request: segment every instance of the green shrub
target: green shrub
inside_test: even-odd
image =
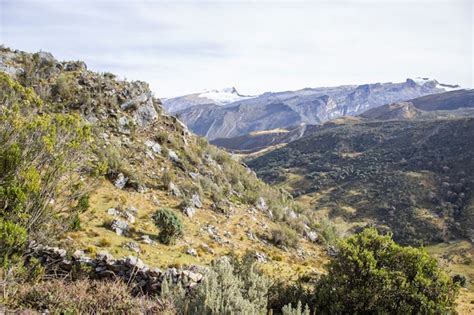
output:
[[[270,282],[257,268],[254,261],[245,258],[241,261],[232,261],[226,257],[213,262],[213,263],[203,282],[197,289],[196,293],[191,300],[188,314],[230,315],[231,314],[267,314],[267,293]]]
[[[279,227],[271,230],[271,236],[270,240],[275,246],[282,247],[287,247],[296,248],[298,244],[298,234],[292,229],[286,226],[282,225],[279,226]]]
[[[89,195],[87,194],[83,194],[85,195],[80,196],[77,203],[76,208],[77,211],[81,213],[84,212],[89,208],[90,204],[89,199]]]
[[[424,250],[410,247],[403,247],[395,243],[389,235],[383,236],[378,234],[377,230],[370,228],[348,238],[340,243],[338,255],[328,263],[328,275],[323,275],[317,286],[317,310],[323,313],[372,313],[395,314],[441,314],[452,313],[457,292],[457,285],[453,283],[452,279],[440,269],[435,259],[429,256]]]
[[[72,231],[79,231],[81,228],[81,222],[80,217],[78,213],[77,213],[71,218],[70,229]]]
[[[298,302],[295,309],[292,306],[292,304],[285,305],[282,309],[282,315],[310,315],[310,310],[307,304],[303,310],[302,306],[302,302]]]
[[[154,213],[153,218],[155,225],[161,230],[158,236],[160,241],[165,244],[173,244],[176,240],[178,238],[183,236],[183,226],[181,221],[177,215],[170,209],[163,208],[158,210]]]
[[[326,244],[333,245],[335,245],[338,241],[340,237],[340,233],[339,231],[333,222],[328,219],[324,219],[319,222],[319,231],[324,240]]]
[[[25,244],[27,239],[27,233],[25,228],[19,225],[12,222],[6,221],[0,218],[0,264],[4,265],[9,263],[9,262],[16,254],[20,253],[22,248]]]
[[[295,281],[279,280],[274,282],[269,289],[268,300],[268,308],[275,312],[277,312],[282,309],[291,305],[296,305],[300,302],[304,305],[308,305],[313,307],[315,303],[315,295],[314,284],[310,284],[302,278],[299,278]]]
[[[66,228],[75,214],[73,207],[74,203],[83,193],[76,183],[77,174],[81,174],[86,161],[90,139],[90,127],[85,124],[79,115],[44,113],[38,116],[36,112],[43,106],[42,102],[31,89],[24,88],[5,74],[0,73],[0,98],[2,102],[0,109],[0,174],[0,218],[26,228],[30,238],[35,239],[44,238],[57,233],[58,228]]]

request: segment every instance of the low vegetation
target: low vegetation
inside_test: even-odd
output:
[[[153,216],[153,220],[155,224],[160,230],[159,237],[160,241],[165,244],[169,245],[174,243],[177,239],[183,235],[183,225],[181,221],[173,211],[169,209],[162,208],[162,209],[157,210]]]
[[[394,244],[389,237],[363,232],[341,243],[339,253],[329,265],[329,276],[316,277],[324,247],[315,243],[337,245],[341,234],[331,225],[315,220],[310,207],[301,206],[283,189],[263,183],[245,166],[228,154],[189,133],[177,119],[163,114],[159,100],[152,98],[147,83],[116,80],[113,75],[92,73],[82,62],[59,62],[47,53],[29,54],[2,49],[9,66],[19,70],[15,76],[0,73],[0,255],[2,266],[0,281],[4,293],[0,302],[10,310],[61,313],[99,313],[105,310],[115,313],[226,314],[266,314],[270,308],[276,314],[306,314],[310,311],[348,310],[349,305],[362,312],[372,305],[355,305],[345,301],[346,292],[369,299],[379,294],[366,287],[355,287],[356,294],[344,285],[345,274],[337,274],[338,266],[350,266],[351,262],[367,258],[370,263],[360,266],[358,277],[372,272],[388,281],[390,289],[407,286],[403,296],[393,295],[404,310],[450,310],[456,288],[429,257],[415,249],[407,249]],[[42,262],[26,257],[26,249],[31,242],[65,246],[68,258],[78,248],[92,255],[100,255],[105,248],[115,255],[128,256],[132,254],[161,267],[199,265],[213,261],[208,267],[200,267],[205,276],[201,283],[189,291],[165,282],[155,296],[144,296],[129,283],[75,279],[73,270],[61,279],[55,279],[57,275],[44,273]],[[275,272],[290,279],[293,273],[303,277],[296,283],[290,281],[274,283]],[[380,242],[391,250],[390,255],[379,257],[374,243]],[[427,308],[405,308],[408,300],[423,303]],[[181,214],[184,205],[195,207],[195,214]],[[335,282],[338,286],[339,295],[328,294]],[[331,306],[327,306],[324,294],[331,295]],[[389,273],[383,266],[389,266],[399,272]],[[427,294],[428,289],[436,290],[437,297]],[[368,255],[359,257],[359,250]],[[315,273],[303,275],[308,269]],[[418,267],[423,269],[413,277]]]

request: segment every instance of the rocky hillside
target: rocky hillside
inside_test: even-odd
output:
[[[302,90],[271,93],[265,93],[259,96],[230,103],[224,106],[218,105],[214,102],[201,103],[176,112],[176,114],[191,130],[212,140],[219,138],[228,138],[248,134],[255,131],[270,130],[278,128],[286,128],[303,124],[318,124],[344,115],[357,115],[369,109],[383,105],[407,100],[427,95],[443,92],[455,87],[441,84],[435,80],[421,79],[413,80],[408,78],[404,83],[380,83],[322,88],[307,88]],[[173,108],[178,106],[173,102]]]
[[[38,112],[30,112],[32,116],[50,113],[69,113],[77,116],[91,129],[93,140],[88,157],[89,161],[80,175],[80,186],[85,188],[84,210],[73,222],[74,229],[49,242],[73,250],[83,250],[88,256],[104,250],[118,257],[137,255],[152,266],[165,267],[207,263],[217,257],[231,252],[239,255],[251,249],[269,271],[280,270],[296,270],[294,266],[301,265],[301,272],[309,259],[315,262],[312,266],[320,266],[322,246],[314,243],[318,238],[316,221],[288,195],[261,182],[252,171],[231,158],[228,154],[207,143],[205,139],[195,136],[175,117],[164,114],[160,100],[153,95],[145,82],[117,80],[112,73],[94,73],[82,62],[60,62],[49,53],[42,52],[33,54],[2,48],[0,52],[0,67],[3,87],[7,89],[13,86],[30,88],[44,103]],[[169,209],[183,224],[183,235],[173,244],[167,245],[160,242],[160,230],[151,219],[158,209]]]

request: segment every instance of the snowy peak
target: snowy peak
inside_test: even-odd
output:
[[[407,83],[410,82],[417,85],[422,87],[424,86],[428,86],[436,88],[446,90],[444,91],[449,91],[463,89],[458,85],[441,83],[434,79],[432,79],[425,77],[416,77],[418,78],[411,79],[407,79]]]
[[[230,87],[217,90],[208,90],[198,95],[198,97],[208,99],[212,101],[218,105],[223,105],[227,104],[246,99],[252,98],[254,96],[246,96],[239,94],[235,87]]]

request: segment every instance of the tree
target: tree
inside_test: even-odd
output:
[[[157,210],[153,216],[154,224],[160,229],[159,238],[162,243],[167,244],[173,244],[176,239],[183,236],[183,226],[181,221],[177,215],[170,209],[163,208],[158,210]]]
[[[331,260],[328,266],[328,273],[322,277],[318,283],[316,296],[318,312],[327,313],[385,313],[402,314],[425,313],[448,313],[452,312],[458,286],[453,283],[452,279],[439,268],[435,259],[431,257],[422,249],[400,246],[393,241],[390,235],[379,235],[376,229],[370,228],[352,236],[341,242],[337,256]]]

